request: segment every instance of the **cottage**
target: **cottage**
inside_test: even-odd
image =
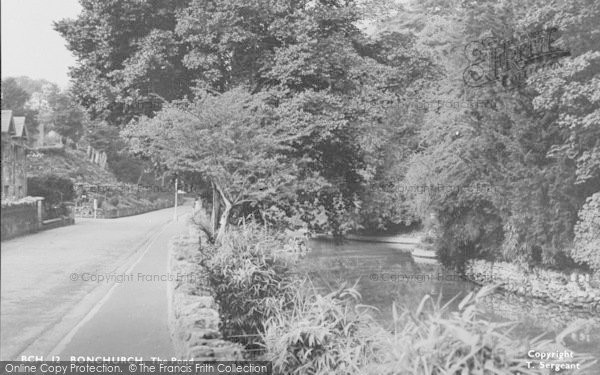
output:
[[[1,110],[1,153],[2,173],[1,171],[2,187],[1,194],[2,200],[8,200],[19,199],[27,196],[26,156],[27,144],[28,137],[25,117],[14,117],[12,110]]]

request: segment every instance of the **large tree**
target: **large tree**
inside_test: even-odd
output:
[[[82,12],[74,19],[66,19],[55,23],[55,28],[67,41],[67,46],[77,58],[78,62],[76,66],[71,68],[70,74],[73,80],[73,91],[77,99],[89,112],[93,119],[107,120],[117,124],[124,124],[134,117],[143,114],[150,115],[160,107],[161,98],[168,100],[183,98],[190,93],[190,82],[194,77],[183,64],[186,46],[180,43],[174,34],[177,10],[186,6],[188,1],[151,0],[147,1],[121,0],[98,1],[94,0],[81,0]]]
[[[233,209],[247,203],[255,205],[266,202],[273,202],[293,194],[299,187],[297,168],[283,153],[287,143],[297,137],[278,125],[272,112],[261,99],[241,89],[236,89],[216,95],[208,93],[191,103],[183,103],[165,108],[153,118],[143,118],[125,129],[124,135],[130,139],[132,150],[150,158],[157,164],[166,166],[170,171],[198,173],[210,182],[224,207],[220,215],[218,232],[209,233],[210,238],[216,234],[216,240],[220,240],[226,231]],[[219,205],[213,205],[214,216],[218,215]],[[304,179],[302,183],[307,184],[310,180]]]
[[[435,55],[440,63],[441,78],[428,85],[429,92],[450,94],[449,100],[484,99],[495,105],[484,108],[442,108],[426,113],[420,126],[420,147],[413,157],[407,172],[407,185],[457,185],[464,188],[438,193],[425,202],[437,215],[442,225],[442,235],[439,242],[442,258],[449,263],[459,263],[466,258],[476,256],[490,256],[530,263],[555,263],[564,259],[564,251],[572,240],[577,214],[587,196],[597,190],[597,94],[597,33],[588,30],[597,30],[598,6],[584,1],[572,5],[567,2],[544,4],[535,1],[521,2],[503,2],[475,1],[467,3],[431,1],[421,5],[419,12],[430,17],[417,18],[416,24],[420,24],[418,39]],[[479,87],[471,87],[463,81],[472,42],[491,37],[501,40],[510,40],[557,25],[562,37],[555,42],[555,47],[570,48],[572,57],[561,58],[564,67],[531,73],[529,79],[511,87],[495,81]],[[493,189],[467,189],[476,185],[493,186]],[[415,194],[414,201],[423,201],[421,194]]]

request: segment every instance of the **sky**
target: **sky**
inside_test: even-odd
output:
[[[52,27],[52,22],[65,18],[75,18],[81,9],[77,0],[1,0],[0,8],[1,18],[0,28],[1,34],[1,78],[23,75],[38,79],[42,78],[55,83],[65,89],[68,85],[68,67],[75,65],[75,57],[66,49],[64,40]]]

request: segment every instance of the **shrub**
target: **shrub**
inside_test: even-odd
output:
[[[145,163],[144,162],[125,153],[121,152],[115,154],[111,153],[107,160],[110,169],[115,175],[119,181],[135,184],[137,184],[139,176],[144,172]]]
[[[472,206],[454,206],[450,203],[441,204],[436,212],[439,223],[439,235],[434,239],[437,254],[440,261],[444,266],[462,271],[467,260],[485,258],[497,258],[501,257],[499,249],[503,239],[502,222],[488,202],[481,200],[471,200]]]
[[[69,179],[53,175],[47,175],[49,176],[35,177],[30,177],[27,182],[28,186],[28,195],[33,196],[40,196],[45,198],[44,204],[51,206],[59,205],[63,202],[74,199],[75,193],[72,181]]]
[[[109,199],[109,202],[112,206],[117,207],[119,203],[119,198],[117,197],[113,197]]]
[[[265,229],[261,229],[255,224],[249,224],[227,233],[219,248],[205,246],[202,264],[207,274],[207,279],[220,309],[221,324],[220,328],[225,338],[244,335],[249,337],[236,340],[246,345],[250,349],[258,348],[255,337],[263,328],[263,322],[271,315],[274,307],[286,305],[290,295],[293,283],[288,271],[291,259],[282,252],[284,244],[277,236]]]
[[[102,208],[103,207],[105,202],[105,198],[102,196],[97,196],[96,198],[97,202],[97,206],[98,208]]]
[[[575,227],[575,234],[574,245],[570,252],[571,257],[579,263],[587,265],[596,272],[600,272],[600,191],[589,197],[579,213],[579,220]]]
[[[356,289],[340,289],[325,296],[310,292],[305,288],[296,288],[292,307],[286,310],[278,310],[267,322],[263,337],[267,350],[266,359],[272,361],[275,373],[286,374],[357,374],[375,357],[371,327],[375,324],[364,308],[353,304],[360,298]]]

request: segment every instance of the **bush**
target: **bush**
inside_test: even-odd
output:
[[[503,240],[502,221],[488,202],[483,200],[471,200],[471,205],[453,206],[454,202],[448,202],[440,205],[436,211],[439,222],[439,235],[434,239],[437,256],[442,264],[451,269],[463,270],[466,261],[470,259],[493,259],[502,257],[499,248]]]
[[[275,374],[360,374],[362,369],[374,358],[372,328],[375,324],[364,308],[352,306],[359,296],[355,289],[341,289],[325,296],[309,292],[305,285],[296,289],[292,307],[286,310],[280,309],[267,322],[263,337],[267,350],[266,359],[272,361]]]
[[[144,172],[145,165],[144,162],[125,153],[121,152],[116,154],[110,154],[110,157],[107,157],[107,162],[111,171],[112,171],[119,181],[135,184],[137,184],[139,176]]]
[[[109,199],[109,202],[112,206],[117,207],[119,203],[119,198],[117,197],[113,197]]]
[[[574,245],[570,252],[570,256],[578,263],[587,265],[596,272],[600,272],[600,191],[589,197],[579,213],[579,220],[575,227],[575,234]]]
[[[102,209],[105,203],[105,198],[102,196],[97,196],[96,201],[97,199],[97,207]]]
[[[69,179],[53,175],[48,175],[50,176],[32,177],[28,178],[28,195],[44,197],[45,199],[44,203],[49,206],[56,206],[66,201],[71,201],[75,195],[74,187],[72,181]]]
[[[492,323],[478,317],[476,302],[491,292],[494,287],[485,287],[476,296],[472,293],[465,297],[459,305],[459,311],[450,313],[446,309],[449,304],[441,306],[426,295],[415,311],[405,311],[400,313],[393,307],[393,330],[385,329],[368,316],[366,306],[357,305],[358,295],[353,289],[341,290],[326,296],[316,294],[308,295],[300,290],[296,293],[292,309],[277,312],[267,323],[264,335],[267,350],[266,359],[272,361],[275,374],[318,374],[345,375],[356,374],[379,375],[406,374],[421,375],[456,374],[546,374],[546,369],[529,368],[527,352],[532,348],[540,352],[552,352],[565,349],[560,343],[564,336],[583,327],[581,322],[568,328],[557,336],[556,341],[536,339],[520,344],[508,336],[507,323]],[[591,357],[576,354],[572,361],[591,366]]]
[[[272,233],[252,223],[227,233],[219,248],[205,246],[202,264],[207,276],[208,283],[220,308],[221,330],[225,338],[244,335],[251,335],[237,340],[251,349],[258,349],[256,335],[263,330],[263,322],[271,315],[275,306],[281,307],[287,304],[293,284],[291,277],[288,273],[290,258],[281,251],[285,245],[280,239]]]

